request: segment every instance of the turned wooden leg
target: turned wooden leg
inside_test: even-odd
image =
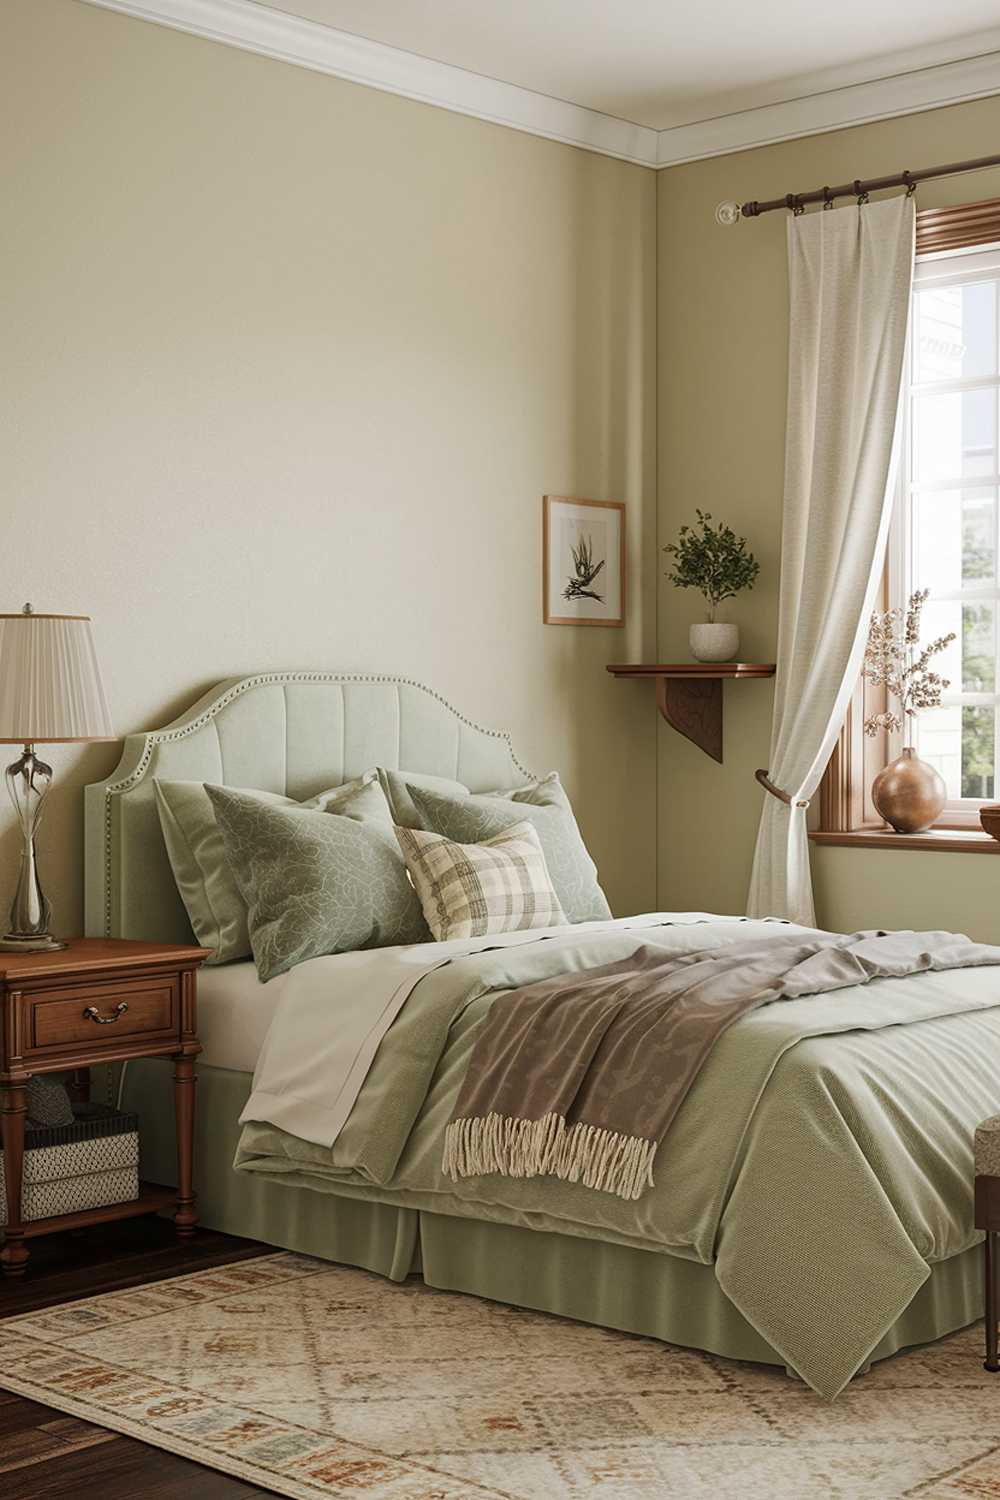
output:
[[[1000,1362],[998,1362],[998,1275],[997,1234],[993,1231],[987,1231],[984,1243],[985,1296],[985,1321],[986,1353],[985,1368],[992,1373],[1000,1372]]]
[[[177,1208],[174,1219],[178,1235],[184,1238],[192,1236],[197,1223],[196,1203],[193,1186],[194,1099],[196,1079],[193,1058],[185,1055],[175,1056],[174,1085],[178,1185]]]
[[[0,1135],[3,1147],[7,1220],[3,1233],[4,1237],[0,1255],[0,1262],[5,1276],[16,1277],[24,1274],[29,1255],[24,1236],[21,1205],[24,1155],[24,1132],[27,1109],[26,1090],[22,1084],[0,1086]]]

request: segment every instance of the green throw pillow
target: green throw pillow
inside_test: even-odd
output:
[[[223,840],[205,784],[199,781],[153,780],[161,827],[175,880],[198,943],[215,951],[207,963],[218,964],[252,956],[245,904],[225,856]],[[323,792],[301,804],[284,795],[249,789],[238,789],[243,796],[271,806],[331,810],[362,821],[376,820],[391,826],[391,811],[373,771],[364,776]]]
[[[551,880],[567,918],[571,923],[607,919],[612,914],[598,882],[596,867],[583,842],[568,798],[555,772],[540,781],[512,791],[482,794],[447,795],[407,782],[407,794],[423,829],[463,844],[481,843],[521,821],[530,821],[538,834]]]
[[[264,982],[310,958],[326,954],[429,941],[429,933],[390,822],[377,820],[363,822],[336,813],[276,805],[228,788],[206,786],[224,842],[226,857],[246,906],[251,947],[260,978]]]
[[[469,795],[469,789],[461,782],[428,774],[396,771],[378,767],[377,774],[389,806],[394,823],[399,826],[411,829],[422,829],[421,816],[410,795],[411,787],[454,798],[463,798]]]

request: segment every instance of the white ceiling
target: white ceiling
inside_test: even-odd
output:
[[[633,0],[268,0],[271,8],[660,131],[1000,50],[999,0],[825,0]]]

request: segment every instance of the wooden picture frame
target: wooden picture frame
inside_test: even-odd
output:
[[[554,625],[624,626],[626,607],[626,519],[624,502],[544,494],[542,552],[543,594],[543,622]]]

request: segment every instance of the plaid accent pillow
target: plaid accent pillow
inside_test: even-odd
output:
[[[569,925],[551,881],[539,839],[534,827],[526,820],[479,844],[460,844],[439,834],[396,826],[395,830],[412,881],[433,936],[439,941],[535,928]]]

